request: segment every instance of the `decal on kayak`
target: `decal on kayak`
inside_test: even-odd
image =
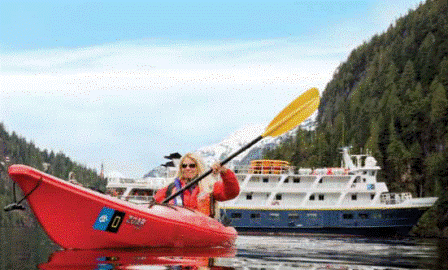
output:
[[[146,219],[137,217],[130,215],[126,222],[128,224],[130,224],[134,226],[138,229],[142,228],[145,224],[146,223]]]
[[[108,232],[117,233],[120,226],[124,218],[125,214],[125,212],[121,212],[107,207],[103,207],[103,208],[99,214],[95,223],[93,227],[95,230],[108,231]]]

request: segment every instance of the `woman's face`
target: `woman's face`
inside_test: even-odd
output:
[[[182,174],[182,178],[186,179],[187,180],[191,180],[197,176],[198,168],[198,167],[195,161],[192,159],[188,157],[186,157],[183,161],[181,165]]]

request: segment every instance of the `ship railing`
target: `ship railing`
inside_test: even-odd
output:
[[[400,204],[408,200],[412,199],[412,194],[408,192],[400,193],[392,193],[386,192],[388,193],[382,193],[380,197],[380,203],[390,205]]]
[[[160,177],[158,178],[144,178],[140,179],[122,178],[116,178],[108,179],[107,184],[107,185],[111,187],[116,186],[139,185],[137,186],[163,187],[173,181],[171,178],[166,178]]]
[[[318,168],[314,169],[308,168],[302,168],[294,166],[262,166],[264,165],[256,166],[241,165],[239,166],[235,166],[232,168],[236,174],[284,174],[307,175],[341,175],[339,176],[347,175],[351,172],[348,169],[340,168]]]
[[[134,183],[135,181],[135,179],[125,178],[117,178],[113,177],[115,178],[108,178],[107,181],[109,183],[122,183],[120,184],[127,183]]]
[[[108,181],[108,183],[113,184],[111,183],[118,184],[136,184],[143,183],[147,182],[143,179],[139,179],[125,178],[110,178],[106,181]]]
[[[133,203],[140,204],[144,204],[148,203],[152,200],[152,196],[144,195],[132,195],[128,196],[123,196],[119,198],[126,201],[129,201]]]
[[[236,166],[232,170],[237,174],[293,174],[295,170],[295,167],[291,166],[255,166],[257,167],[251,166]]]

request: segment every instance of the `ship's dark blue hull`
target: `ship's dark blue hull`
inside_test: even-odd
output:
[[[270,233],[281,233],[314,234],[318,233],[327,234],[354,235],[377,236],[407,236],[412,228],[427,208],[407,208],[387,209],[325,210],[291,210],[293,209],[284,210],[248,209],[230,208],[221,210],[221,214],[225,219],[230,220],[230,225],[236,228],[240,232],[246,232],[255,233],[259,232]]]

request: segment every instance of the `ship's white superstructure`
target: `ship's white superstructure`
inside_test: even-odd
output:
[[[240,194],[236,199],[223,203],[224,207],[264,208],[271,209],[290,209],[294,208],[315,209],[327,209],[350,208],[407,206],[431,206],[437,198],[412,198],[411,193],[390,193],[385,183],[377,182],[377,174],[380,169],[374,157],[367,155],[350,155],[347,148],[342,148],[343,163],[341,168],[298,168],[283,164],[276,165],[269,161],[264,162],[260,161],[259,166],[254,165],[234,168],[240,183],[241,190]]]

